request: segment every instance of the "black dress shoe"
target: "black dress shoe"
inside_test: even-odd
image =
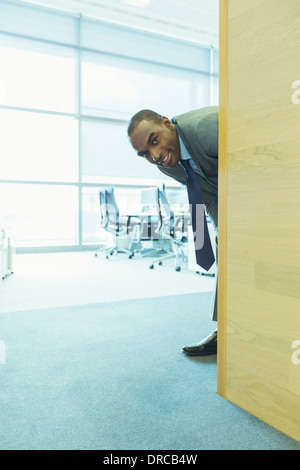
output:
[[[217,329],[213,332],[207,337],[198,343],[194,345],[188,346],[184,346],[182,350],[185,354],[193,356],[201,356],[212,355],[217,353]]]

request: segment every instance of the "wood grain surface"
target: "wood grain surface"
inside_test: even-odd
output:
[[[278,429],[300,441],[300,364],[293,363],[293,342],[300,339],[300,106],[292,97],[296,90],[291,85],[300,78],[300,0],[220,0],[220,119],[219,142],[220,175],[219,204],[219,324],[220,350],[218,354],[218,393]]]

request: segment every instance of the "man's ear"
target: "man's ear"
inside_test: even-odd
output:
[[[171,129],[173,126],[172,122],[166,117],[164,116],[162,116],[162,125],[168,128],[169,129]]]

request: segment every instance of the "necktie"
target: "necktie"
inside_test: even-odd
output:
[[[195,248],[196,260],[198,265],[208,271],[215,261],[215,257],[212,249],[211,242],[208,230],[202,195],[200,186],[196,174],[190,164],[190,160],[181,160],[181,163],[185,169],[186,173],[186,181],[191,214]]]

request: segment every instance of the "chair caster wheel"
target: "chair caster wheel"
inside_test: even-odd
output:
[[[154,269],[154,265],[153,264],[149,266],[149,269]]]
[[[157,264],[160,266],[164,265],[163,264],[163,262],[161,261]]]
[[[181,267],[177,267],[174,269],[178,272],[182,271],[181,270]]]

